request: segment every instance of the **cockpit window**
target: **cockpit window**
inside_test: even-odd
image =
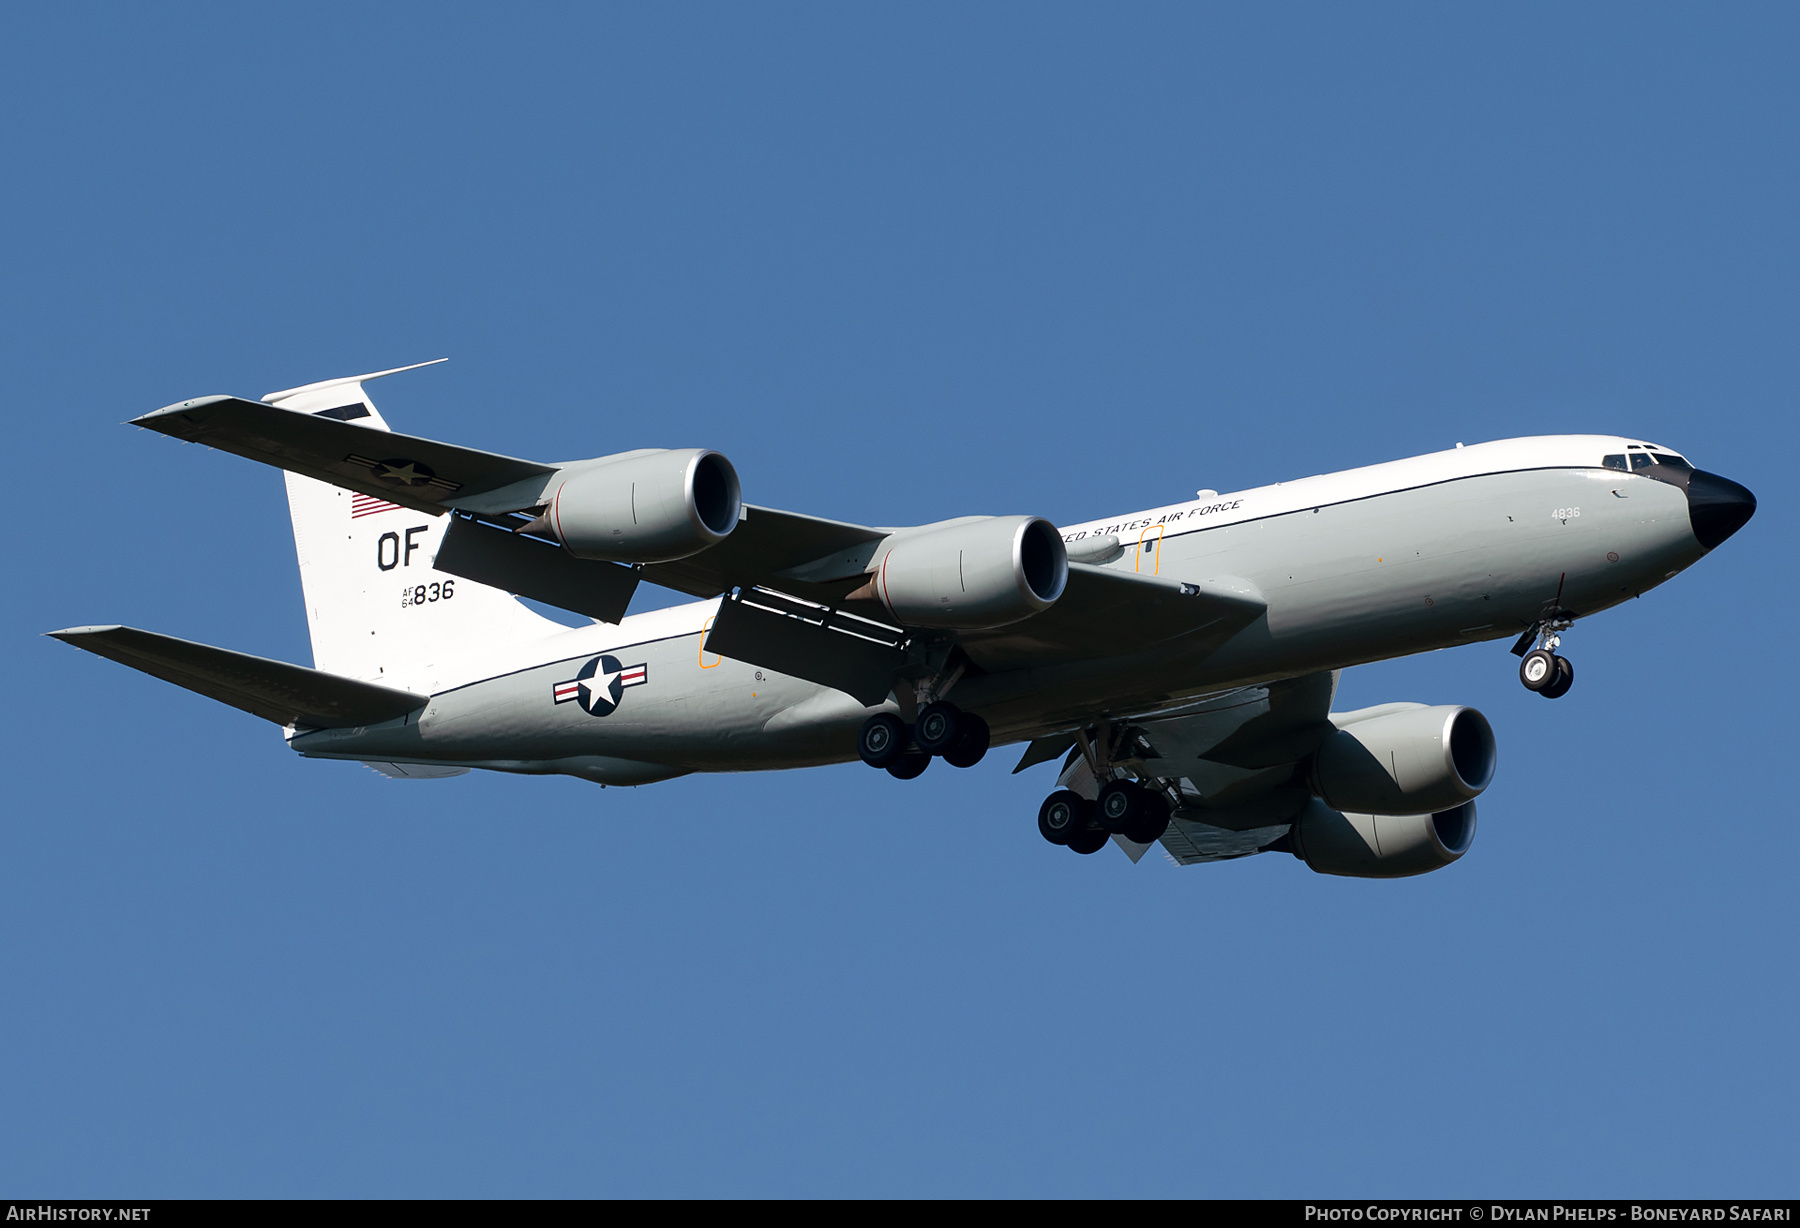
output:
[[[1634,452],[1630,454],[1631,465],[1633,470],[1649,469],[1654,462],[1647,453],[1639,452]]]
[[[1655,458],[1660,465],[1682,470],[1692,470],[1693,466],[1683,458],[1669,453],[1658,453]]]
[[[1603,457],[1603,467],[1624,471],[1629,470],[1624,454],[1611,454]]]

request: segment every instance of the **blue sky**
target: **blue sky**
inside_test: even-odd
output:
[[[0,647],[10,682],[0,792],[0,1192],[24,1195],[1792,1195],[1796,1074],[1793,570],[1800,19],[1786,6],[642,6],[341,6],[13,6],[0,13],[0,344],[15,499]],[[1472,854],[1446,871],[1402,883],[1330,880],[1279,854],[1195,869],[1054,850],[1032,828],[1052,768],[1009,776],[1016,752],[905,784],[860,766],[681,780],[636,791],[494,775],[407,784],[291,755],[269,725],[38,636],[62,625],[121,622],[288,660],[310,660],[280,479],[263,467],[119,425],[185,396],[264,391],[446,355],[452,362],[371,388],[396,428],[545,460],[649,446],[715,446],[734,459],[752,501],[872,524],[1027,511],[1067,522],[1492,438],[1591,429],[1659,440],[1757,491],[1757,519],[1689,574],[1571,634],[1578,686],[1554,706],[1521,690],[1503,643],[1352,670],[1339,702],[1471,702],[1494,721],[1502,756]]]

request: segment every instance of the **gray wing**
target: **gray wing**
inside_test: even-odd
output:
[[[646,580],[699,597],[710,597],[732,589],[760,586],[823,602],[835,602],[863,579],[862,567],[889,531],[747,504],[739,524],[724,541],[687,559],[644,566],[643,575]]]
[[[1138,650],[1186,636],[1197,650],[1219,642],[1262,614],[1265,604],[1247,585],[1183,583],[1072,563],[1065,591],[1049,610],[1002,629],[945,633],[978,670],[994,672],[1070,660],[1073,656],[1100,658]],[[863,604],[847,611],[813,585],[813,600],[795,600],[783,591],[757,586],[722,604],[706,643],[709,650],[845,691],[867,706],[881,702],[904,672],[912,629],[884,621]],[[796,589],[791,577],[774,575],[771,581]]]
[[[217,448],[431,514],[460,510],[480,519],[459,518],[446,534],[435,563],[439,569],[613,623],[622,617],[640,578],[702,598],[733,592],[750,597],[749,605],[733,599],[716,622],[712,650],[848,691],[868,703],[885,694],[903,667],[909,629],[889,623],[879,610],[843,604],[866,579],[865,567],[892,531],[747,504],[735,530],[722,542],[689,558],[635,568],[574,558],[554,544],[512,531],[525,522],[505,522],[504,514],[533,506],[563,467],[466,448],[229,396],[188,400],[133,420],[135,425]],[[1010,670],[1066,659],[1071,654],[1099,657],[1126,653],[1182,637],[1195,649],[1222,640],[1263,613],[1261,595],[1241,581],[1186,583],[1071,562],[1065,592],[1051,609],[1009,627],[950,635],[979,670]]]
[[[1260,616],[1267,605],[1253,586],[1234,579],[1188,582],[1071,562],[1064,594],[1049,610],[1016,624],[987,631],[962,633],[961,643],[974,663],[989,671],[1022,668],[1066,658],[1072,653],[1094,657],[1121,655],[1179,638],[1199,636],[1219,643]]]
[[[746,504],[736,529],[722,542],[688,559],[633,568],[608,562],[577,559],[556,543],[460,516],[449,526],[433,565],[438,569],[614,624],[623,617],[640,578],[702,598],[773,582],[829,605],[839,600],[849,585],[819,586],[788,576],[789,569],[875,545],[887,535],[878,530]],[[756,661],[771,668],[782,668],[769,661]]]
[[[182,402],[132,420],[132,424],[186,441],[203,444],[431,514],[442,514],[450,503],[466,506],[481,496],[523,484],[527,487],[504,510],[530,506],[544,483],[558,471],[554,466],[352,424],[331,418],[227,396],[211,396]]]

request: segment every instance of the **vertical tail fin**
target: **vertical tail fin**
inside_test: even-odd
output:
[[[566,629],[535,613],[503,591],[435,570],[431,564],[450,518],[433,517],[287,471],[286,482],[315,667],[340,675],[429,693],[457,676],[457,663],[507,644],[540,639]],[[368,381],[429,363],[307,385],[266,395],[263,401],[286,409],[332,417],[379,433],[390,429],[362,387]]]

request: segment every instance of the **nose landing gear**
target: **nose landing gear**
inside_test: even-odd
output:
[[[1547,698],[1559,698],[1571,688],[1574,676],[1573,665],[1566,659],[1541,648],[1528,653],[1520,665],[1520,680],[1526,688]]]
[[[1563,611],[1540,622],[1525,633],[1514,647],[1514,652],[1522,656],[1519,674],[1521,682],[1527,689],[1550,699],[1560,698],[1571,689],[1575,672],[1570,661],[1554,652],[1560,645],[1560,634],[1571,626],[1573,620]]]

